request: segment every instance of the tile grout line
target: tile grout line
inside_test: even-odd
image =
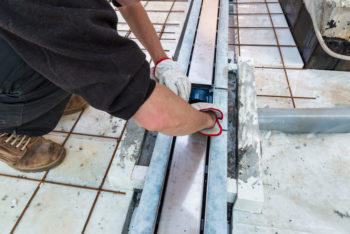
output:
[[[146,10],[147,13],[167,13],[170,11],[166,10]],[[173,10],[169,13],[183,13],[186,11],[182,10]],[[119,12],[119,9],[118,11],[117,6],[114,10],[117,12]]]
[[[270,2],[272,1],[268,2],[267,1],[263,2],[265,1],[259,2],[240,2],[234,1],[234,3],[239,4],[265,4],[265,2],[269,4],[275,4],[280,2]]]
[[[100,138],[111,139],[118,140],[121,138],[119,137],[106,136],[102,135],[89,134],[85,133],[73,132],[70,134],[74,135],[78,135],[92,137]],[[56,133],[67,134],[70,132],[59,130],[54,130],[50,132]]]
[[[178,23],[166,23],[166,26],[180,26],[180,24]],[[118,24],[126,25],[128,23],[124,22],[118,22]],[[161,25],[162,27],[163,23],[151,23],[154,25]]]
[[[0,176],[5,177],[16,179],[24,180],[28,181],[39,182],[57,185],[71,187],[84,189],[97,191],[98,189],[98,188],[87,186],[78,185],[74,184],[69,184],[60,182],[50,181],[47,180],[43,181],[41,179],[37,179],[28,177],[24,177],[13,175],[8,174],[4,174],[0,173]],[[120,194],[125,195],[125,192],[114,190],[102,189],[103,192],[107,192],[116,194]]]
[[[170,11],[166,10],[146,10],[146,12],[155,13],[167,13]],[[182,10],[171,10],[170,13],[183,13],[186,11]]]
[[[290,96],[276,95],[270,95],[258,94],[256,95],[260,97],[264,97],[279,98],[290,98],[288,99],[292,98]],[[307,97],[297,96],[293,96],[295,100],[296,99],[309,99],[314,100],[317,98],[313,97]]]
[[[127,32],[130,30],[123,29],[119,29],[116,31],[121,32]],[[165,31],[164,34],[175,34],[175,32],[169,31]],[[155,31],[157,32],[155,33],[161,33],[159,32]]]
[[[240,27],[236,26],[229,26],[229,28],[233,28],[248,29],[274,29],[272,28],[279,29],[290,29],[290,27],[285,27],[281,26],[275,27],[264,26],[260,27],[256,26],[238,26]]]
[[[31,197],[28,201],[25,207],[22,211],[20,215],[12,229],[10,233],[12,234],[15,231],[23,217],[25,213],[29,207],[32,201],[36,195],[44,181],[50,170],[46,171],[46,172],[37,186],[37,187]],[[70,131],[67,135],[64,141],[61,145],[63,148],[65,144],[76,126],[78,122],[83,114],[85,110],[84,108],[80,113],[77,119],[72,127]]]
[[[254,46],[269,47],[279,47],[277,46],[284,47],[291,47],[293,48],[298,46],[294,45],[282,45],[266,44],[242,44],[234,43],[230,43],[227,45],[236,46]]]
[[[272,25],[274,34],[278,48],[282,64],[285,75],[289,90],[290,93],[293,106],[293,108],[296,108],[295,102],[292,91],[290,86],[290,82],[289,81],[288,76],[285,65],[283,57],[279,43],[278,37],[275,29],[274,24],[272,17],[270,13],[269,7],[267,1],[265,0],[265,4],[268,12],[269,13],[269,17]]]
[[[233,13],[228,15],[247,15],[251,16],[250,15],[254,16],[259,15],[268,15],[269,13],[265,13],[259,12],[253,13],[254,12],[250,13]],[[277,13],[270,13],[272,15],[285,15],[285,13],[279,13],[275,12]]]
[[[164,38],[159,41],[176,41],[176,39],[174,38]],[[128,39],[134,40],[138,38],[135,37],[131,37]]]
[[[259,66],[255,66],[255,68],[266,69],[278,69],[293,70],[309,70],[305,68],[295,68],[279,67],[275,67]]]
[[[92,205],[91,209],[90,210],[86,221],[83,228],[82,233],[85,233],[86,229],[91,217],[95,207],[100,194],[111,166],[114,159],[119,146],[121,141],[118,141],[116,146],[112,154],[112,156],[108,165],[107,169],[100,185],[97,191],[97,193]],[[123,129],[121,136],[123,136],[124,132],[128,123],[127,121]]]

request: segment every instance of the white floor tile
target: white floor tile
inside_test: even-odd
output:
[[[35,182],[24,180],[5,177],[0,177],[0,227],[1,233],[9,233],[15,224],[22,211],[25,207],[30,198],[37,187],[39,182]]]
[[[166,12],[148,12],[148,15],[151,20],[152,23],[159,23],[164,24],[167,16],[169,14]]]
[[[49,172],[46,179],[52,181],[85,186],[98,187],[101,183],[106,171],[116,145],[117,141],[112,139],[107,139],[82,136],[75,135],[71,135],[65,146],[67,153],[66,157],[63,163]]]
[[[126,31],[118,31],[118,34],[123,37],[125,37],[127,33]]]
[[[167,23],[172,24],[182,24],[184,21],[186,17],[186,14],[185,14],[181,12],[172,12],[171,14],[170,12]]]
[[[284,98],[268,97],[264,97],[258,96],[257,99],[257,104],[258,108],[289,108],[287,109],[293,108],[292,100],[289,98]]]
[[[5,163],[1,161],[0,164],[0,173],[2,174],[18,176],[22,177],[38,179],[41,179],[45,173],[46,172],[30,173],[24,173],[14,169],[13,168],[9,166]]]
[[[128,25],[124,23],[125,24],[118,23],[117,26],[117,30],[124,30],[127,31],[125,30],[129,31],[130,29]]]
[[[274,23],[274,27],[288,27],[288,25],[284,15],[271,15],[273,23]]]
[[[126,121],[119,118],[114,117],[105,112],[96,109],[90,106],[84,112],[73,132],[91,134],[105,136],[120,137],[122,131],[124,127]]]
[[[317,100],[306,100],[296,99],[296,108],[327,108],[347,106],[348,108],[350,105],[350,79],[349,72],[328,71],[324,70],[287,70],[290,83],[292,91],[294,96],[315,97]]]
[[[290,94],[284,71],[285,70],[279,69],[255,69],[255,74],[256,84],[257,94],[262,95],[288,96],[290,96]]]
[[[270,13],[283,13],[283,11],[279,3],[268,3],[268,5]]]
[[[244,13],[268,13],[267,9],[265,4],[237,4],[237,9],[239,14]],[[234,7],[236,6],[235,4]]]
[[[154,29],[155,27],[156,32],[159,32],[157,33],[161,32],[161,31],[163,27],[163,25],[153,25]]]
[[[155,11],[153,10],[159,11],[164,10],[169,11],[171,7],[172,3],[173,2],[169,2],[163,1],[165,2],[155,1],[149,1],[146,6],[145,9],[147,10],[151,10]]]
[[[176,34],[180,34],[182,29],[182,28],[176,25],[166,25],[166,26],[163,33],[167,33],[172,32]]]
[[[81,233],[93,202],[97,192],[92,190],[72,188],[72,187],[54,185],[50,184],[43,184],[23,217],[17,228],[16,233],[23,234],[43,234],[47,233],[54,234],[58,234],[67,233],[72,234]]]
[[[129,37],[127,38],[134,40],[136,39],[136,37],[133,32],[130,32]]]
[[[295,42],[293,37],[289,29],[275,29],[279,42],[280,45],[295,45]]]
[[[103,192],[100,195],[93,212],[86,230],[85,234],[95,234],[102,233],[100,234],[111,233],[123,233],[123,229],[125,220],[126,220],[130,204],[132,200],[133,191],[127,191],[125,195],[116,194]]]
[[[243,28],[239,30],[240,39],[240,43],[243,44],[258,44],[273,45],[277,45],[273,30],[271,29],[247,29]]]
[[[164,49],[169,57],[173,56],[175,52],[177,44],[177,41],[171,40],[163,40],[165,41],[161,41],[161,43]]]
[[[80,114],[80,112],[79,112],[77,113],[76,113],[68,115],[63,115],[60,120],[56,127],[55,126],[55,130],[60,131],[64,131],[69,132],[76,121],[78,117]]]
[[[189,2],[182,2],[179,1],[175,2],[173,9],[175,11],[187,11],[189,4]]]
[[[256,66],[275,67],[282,67],[281,58],[277,47],[273,47],[253,46],[241,46],[241,56],[243,57],[250,58],[254,61],[254,65]]]
[[[165,31],[162,35],[162,37],[160,38],[165,39],[177,39],[178,35],[174,32]]]
[[[18,176],[23,177],[36,179],[40,179],[44,176],[45,172],[27,173],[21,172],[12,168],[5,163],[4,162],[0,162],[0,173],[3,174]],[[66,134],[55,133],[51,133],[49,134],[44,136],[44,137],[57,143],[60,144],[65,140]]]
[[[297,47],[281,47],[281,51],[284,61],[285,67],[290,68],[303,68],[304,66],[304,64]]]
[[[239,15],[238,18],[240,27],[271,27],[272,25],[270,19],[268,15]]]

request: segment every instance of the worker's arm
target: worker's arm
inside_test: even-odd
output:
[[[189,80],[185,74],[179,69],[176,63],[170,59],[164,60],[167,56],[162,47],[160,41],[152,24],[143,6],[138,2],[133,2],[129,4],[118,8],[122,15],[139,41],[140,41],[150,54],[153,60],[156,65],[153,74],[158,81],[162,84],[166,86],[176,94],[180,96],[185,100],[188,101],[190,95],[191,89],[191,84]]]
[[[216,121],[215,115],[198,111],[181,98],[177,96],[166,87],[156,83],[156,87],[151,95],[139,109],[133,117],[133,118],[137,124],[151,131],[158,131],[167,135],[178,136],[191,134],[207,128],[211,128],[215,125]]]

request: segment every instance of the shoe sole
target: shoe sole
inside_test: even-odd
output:
[[[36,168],[30,169],[24,169],[14,168],[22,172],[29,173],[41,172],[46,171],[50,169],[54,168],[62,163],[65,158],[66,154],[66,152],[63,146],[60,152],[59,156],[56,161],[53,162],[44,166]]]
[[[86,103],[76,108],[71,109],[66,111],[64,111],[63,115],[68,115],[76,113],[83,110],[87,107],[88,104]]]

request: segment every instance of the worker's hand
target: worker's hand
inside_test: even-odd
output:
[[[211,128],[205,129],[198,132],[199,133],[202,135],[207,136],[217,136],[221,135],[222,131],[222,127],[219,121],[223,119],[223,115],[222,111],[217,108],[214,104],[210,103],[199,102],[197,103],[191,104],[191,106],[200,111],[210,113],[215,120],[215,123],[213,127]]]
[[[157,63],[153,71],[153,73],[154,77],[158,80],[160,84],[164,85],[174,92],[176,94],[183,98],[184,100],[188,101],[190,96],[191,88],[191,84],[187,76],[179,69],[177,63],[170,59],[164,59],[157,62]]]

